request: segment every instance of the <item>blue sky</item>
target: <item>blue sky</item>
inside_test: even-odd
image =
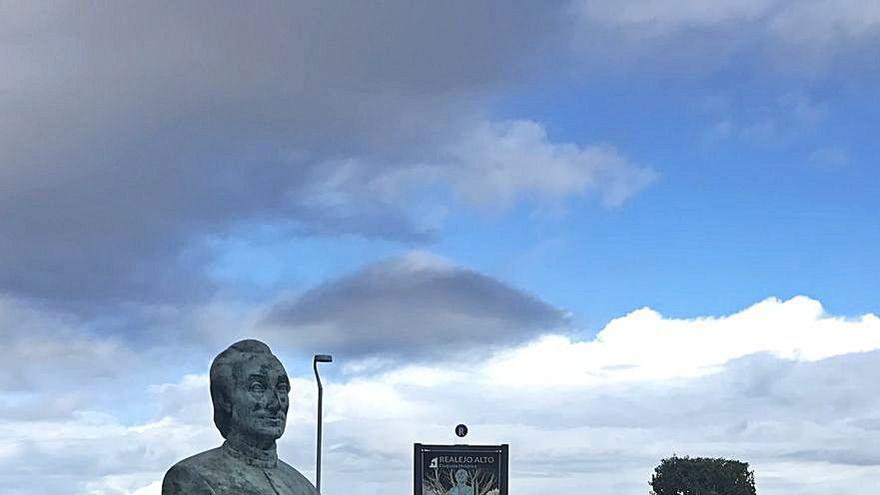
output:
[[[625,84],[622,76],[606,83],[552,82],[548,86],[530,85],[500,97],[491,112],[500,119],[530,118],[544,124],[551,140],[578,143],[600,142],[625,151],[629,157],[658,171],[658,180],[626,204],[606,209],[592,197],[565,198],[553,205],[525,202],[505,211],[477,212],[437,193],[452,204],[428,249],[528,290],[568,310],[586,326],[597,330],[610,318],[645,304],[682,317],[731,312],[763,297],[807,294],[822,300],[834,313],[851,315],[877,311],[878,265],[872,252],[880,233],[875,217],[879,186],[871,173],[877,151],[872,132],[878,110],[869,97],[854,101],[853,95],[837,94],[828,82],[791,81],[788,88],[776,81],[731,82],[713,77],[658,83],[654,78]],[[293,242],[247,243],[226,248],[217,269],[263,286],[288,283],[309,285],[348,271],[359,265],[410,249],[411,245],[355,238],[310,238]],[[746,128],[773,125],[763,136],[718,135],[724,122]]]
[[[630,0],[555,0],[541,3],[389,2],[337,6],[323,2],[143,4],[8,4],[0,9],[0,331],[10,350],[0,373],[0,494],[159,495],[162,475],[175,461],[220,443],[212,423],[206,371],[214,356],[238,338],[260,337],[280,356],[293,380],[294,396],[281,456],[311,477],[315,393],[308,359],[317,352],[333,352],[337,362],[328,368],[325,494],[344,493],[367,472],[376,476],[362,494],[408,490],[412,442],[449,442],[454,424],[468,422],[475,442],[512,444],[512,484],[524,495],[555,491],[644,495],[651,471],[661,458],[674,453],[741,458],[755,467],[760,493],[786,495],[868,494],[880,473],[880,402],[865,392],[880,369],[880,234],[876,126],[880,112],[880,7],[856,0]],[[33,483],[31,469],[56,474]]]

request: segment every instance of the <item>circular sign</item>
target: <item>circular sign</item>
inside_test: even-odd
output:
[[[455,427],[455,432],[458,437],[465,437],[468,433],[468,428],[465,424],[460,424]]]

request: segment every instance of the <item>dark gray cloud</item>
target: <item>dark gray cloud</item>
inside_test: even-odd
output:
[[[485,275],[448,264],[444,261],[423,253],[413,253],[371,265],[355,273],[316,287],[291,300],[279,302],[268,314],[264,322],[274,341],[290,341],[300,348],[339,353],[354,357],[370,355],[431,357],[445,359],[476,359],[476,355],[564,327],[567,322],[563,312],[532,296]]]
[[[347,233],[407,241],[422,241],[429,234],[411,220],[403,208],[355,186],[436,154],[436,146],[482,113],[487,92],[535,67],[536,55],[555,42],[560,13],[555,4],[389,1],[340,5],[309,1],[248,4],[224,1],[172,5],[140,2],[23,4],[5,6],[0,26],[0,195],[0,292],[59,301],[85,302],[139,299],[175,299],[209,290],[200,275],[209,255],[198,247],[197,239],[251,220],[289,224],[293,233]],[[360,165],[352,177],[350,157],[358,157]]]

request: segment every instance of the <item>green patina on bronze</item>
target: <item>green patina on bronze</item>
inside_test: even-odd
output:
[[[276,452],[276,441],[284,432],[288,408],[290,384],[285,369],[266,344],[255,340],[244,340],[234,344],[217,356],[211,365],[210,378],[215,424],[225,440],[222,446],[195,455],[177,463],[166,473],[162,487],[162,495],[312,495],[316,493],[314,486],[298,471],[278,458]]]

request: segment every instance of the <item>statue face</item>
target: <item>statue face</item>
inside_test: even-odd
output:
[[[282,365],[274,356],[267,354],[251,354],[241,363],[231,395],[232,407],[231,428],[246,437],[263,440],[268,439],[274,440],[282,436],[285,428],[286,416],[289,406],[288,396],[290,389],[288,377]]]

